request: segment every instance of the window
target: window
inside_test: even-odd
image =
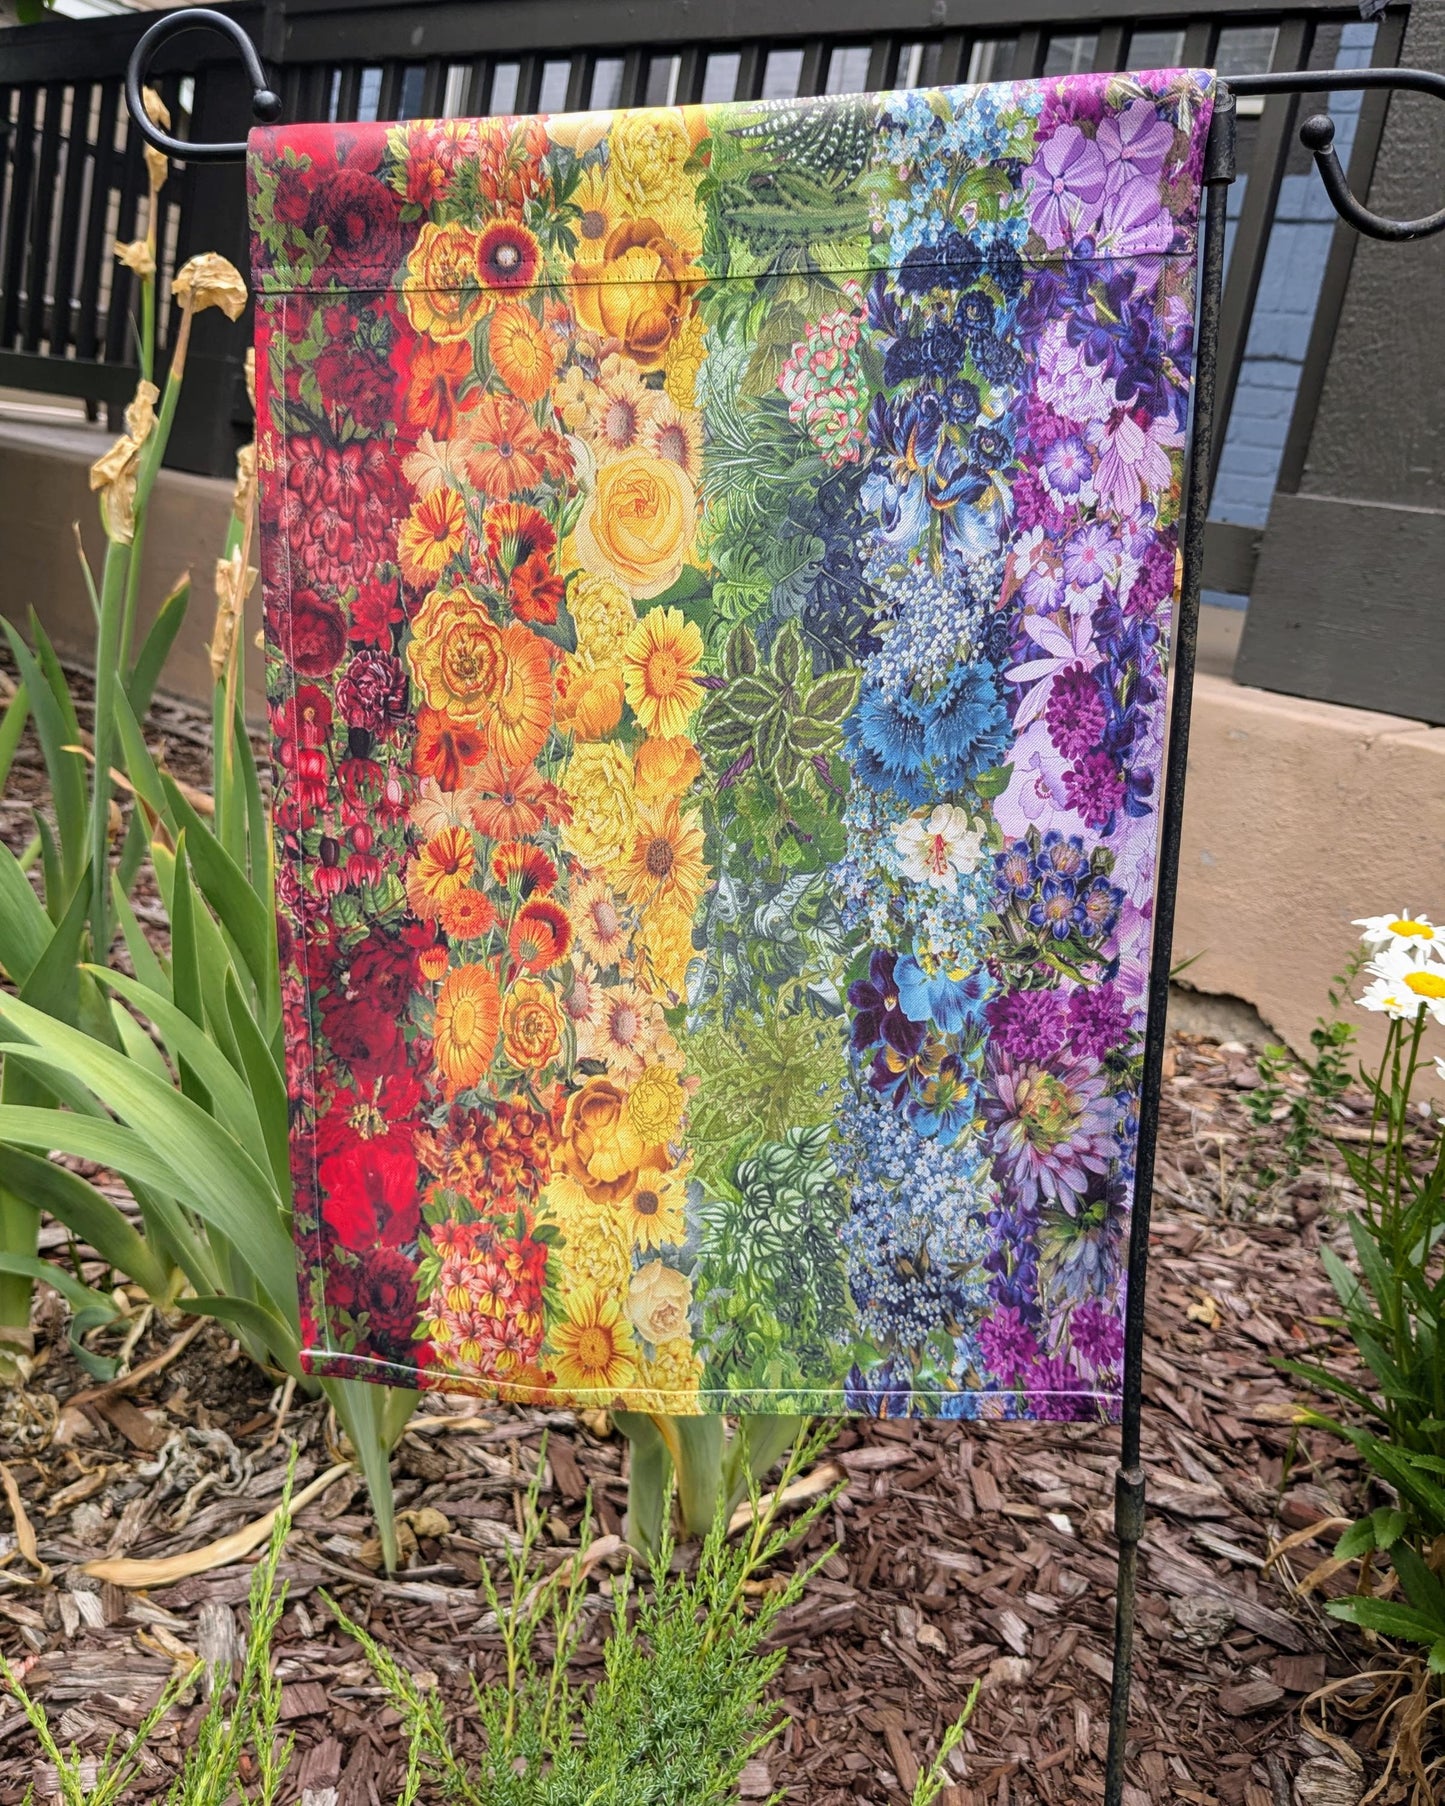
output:
[[[594,63],[592,80],[588,104],[592,109],[609,110],[619,107],[621,99],[624,63],[622,58],[598,58]]]
[[[1125,67],[1130,70],[1149,70],[1178,67],[1183,63],[1185,31],[1181,29],[1138,30],[1131,34]]]
[[[544,112],[560,112],[566,109],[572,62],[568,60],[547,60],[543,65],[538,104],[538,110]]]
[[[647,106],[672,106],[676,100],[680,63],[678,55],[652,57],[649,62],[644,99]]]
[[[406,120],[418,117],[421,112],[425,79],[425,71],[421,65],[410,65],[403,69],[398,96],[396,116],[398,120]]]
[[[701,98],[704,103],[726,102],[735,99],[741,63],[740,54],[735,52],[714,52],[708,54],[705,61]]]
[[[974,42],[970,48],[966,79],[969,84],[981,84],[1008,78],[1014,47],[1013,39],[981,39]]]
[[[1097,34],[1056,35],[1050,39],[1041,74],[1047,77],[1073,74],[1091,70],[1097,46]]]
[[[520,64],[513,62],[496,64],[493,72],[489,110],[492,115],[512,114],[516,110],[520,72]]]
[[[764,72],[761,94],[763,99],[791,98],[797,95],[802,72],[803,52],[801,48],[791,49],[775,49],[768,52]]]
[[[868,44],[834,46],[829,54],[824,92],[828,94],[850,94],[866,91],[870,53]]]
[[[900,44],[894,83],[900,90],[937,85],[941,45],[936,41]]]

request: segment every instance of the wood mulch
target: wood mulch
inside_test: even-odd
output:
[[[1301,1735],[1300,1705],[1313,1690],[1369,1660],[1357,1637],[1292,1588],[1328,1552],[1329,1533],[1267,1567],[1272,1542],[1360,1506],[1363,1495],[1349,1449],[1292,1423],[1297,1392],[1271,1360],[1317,1343],[1328,1302],[1317,1246],[1332,1218],[1321,1173],[1252,1208],[1242,1176],[1261,1149],[1242,1102],[1254,1073],[1245,1050],[1176,1035],[1170,1048],[1146,1368],[1146,1448],[1151,1504],[1142,1563],[1128,1806],[1291,1806],[1294,1775],[1333,1767],[1350,1803],[1372,1767],[1369,1728],[1354,1731],[1364,1764]],[[1112,1619],[1114,1432],[1087,1425],[960,1425],[850,1423],[833,1446],[848,1486],[811,1540],[839,1547],[783,1629],[785,1734],[745,1775],[744,1800],[778,1789],[807,1806],[897,1806],[977,1678],[984,1689],[942,1806],[1059,1806],[1101,1797]],[[243,1563],[142,1595],[96,1585],[77,1566],[97,1554],[169,1555],[232,1531],[275,1503],[293,1440],[301,1485],[335,1459],[319,1406],[293,1401],[277,1439],[278,1392],[210,1325],[160,1370],[125,1388],[96,1388],[65,1353],[60,1302],[42,1293],[33,1382],[4,1401],[0,1443],[51,1575],[44,1585],[7,1536],[0,1573],[0,1648],[84,1751],[137,1722],[175,1662],[227,1657],[241,1638],[249,1568]],[[484,1423],[444,1421],[474,1405],[436,1400],[397,1455],[398,1496],[422,1533],[408,1569],[389,1582],[369,1572],[364,1493],[348,1476],[301,1513],[285,1569],[292,1587],[277,1646],[286,1719],[299,1748],[286,1797],[317,1806],[359,1806],[394,1798],[396,1724],[357,1649],[335,1628],[318,1593],[324,1588],[460,1706],[469,1672],[490,1673],[499,1657],[477,1585],[481,1565],[516,1534],[517,1502],[547,1431],[549,1546],[575,1549],[588,1487],[603,1532],[621,1529],[623,1448],[563,1413],[489,1411]],[[17,1706],[0,1703],[0,1806],[47,1780]],[[192,1705],[165,1725],[137,1799],[164,1791],[201,1708]],[[132,1355],[136,1367],[175,1346],[181,1323],[152,1324]],[[601,1658],[595,1637],[583,1645],[583,1673]]]
[[[1354,1806],[1378,1765],[1375,1725],[1330,1719],[1327,1743],[1303,1731],[1301,1707],[1316,1688],[1368,1665],[1371,1652],[1319,1608],[1346,1574],[1301,1597],[1296,1584],[1329,1553],[1331,1531],[1268,1560],[1281,1538],[1369,1504],[1351,1449],[1293,1423],[1299,1390],[1273,1361],[1326,1343],[1321,1235],[1338,1239],[1339,1179],[1318,1171],[1260,1193],[1275,1134],[1252,1126],[1244,1098],[1257,1077],[1246,1049],[1176,1034],[1168,1048],[1145,1372],[1149,1513],[1141,1571],[1127,1806]],[[1092,1426],[853,1423],[833,1445],[847,1488],[812,1535],[810,1553],[838,1544],[804,1602],[782,1626],[784,1735],[744,1774],[743,1799],[765,1799],[778,1787],[801,1806],[899,1806],[976,1679],[984,1686],[940,1806],[1068,1806],[1101,1798],[1113,1608],[1112,1492],[1117,1432]],[[143,1595],[92,1582],[78,1564],[97,1555],[168,1556],[233,1531],[276,1503],[292,1443],[301,1485],[337,1458],[320,1404],[287,1399],[211,1324],[175,1352],[186,1323],[151,1320],[130,1355],[140,1379],[98,1388],[67,1353],[59,1298],[39,1292],[36,1368],[27,1389],[0,1397],[0,1451],[50,1574],[43,1580],[19,1549],[8,1507],[0,1501],[0,1649],[51,1713],[61,1739],[92,1753],[139,1720],[175,1664],[232,1657],[243,1634],[249,1566],[238,1563]],[[551,1550],[576,1549],[587,1490],[603,1532],[621,1530],[623,1445],[565,1414],[497,1410],[409,1431],[397,1455],[398,1497],[420,1532],[408,1569],[387,1581],[368,1569],[370,1526],[360,1483],[347,1476],[301,1513],[285,1565],[291,1596],[275,1649],[297,1755],[283,1798],[315,1806],[377,1806],[396,1797],[398,1719],[319,1596],[324,1588],[461,1709],[469,1673],[493,1673],[499,1656],[476,1581],[516,1531],[519,1494],[550,1436],[544,1491]],[[18,1706],[0,1696],[0,1806],[54,1789]],[[136,1799],[164,1794],[202,1710],[198,1701],[172,1713],[152,1747]],[[34,746],[24,744],[0,813],[0,836],[18,851],[31,832],[25,803],[44,791]],[[205,782],[206,724],[171,707],[158,723],[178,777]],[[601,1611],[579,1657],[584,1676],[600,1662]],[[424,1418],[476,1411],[466,1401],[427,1400]],[[48,1225],[44,1251],[64,1257],[65,1235]]]

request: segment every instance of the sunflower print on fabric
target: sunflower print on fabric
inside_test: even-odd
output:
[[[1178,519],[1191,388],[1197,201],[1211,78],[1184,71],[864,97],[566,117],[263,129],[251,139],[265,598],[296,1223],[310,1367],[525,1401],[675,1412],[836,1410],[963,1417],[1101,1417],[1117,1407]]]

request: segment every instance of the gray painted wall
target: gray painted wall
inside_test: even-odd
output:
[[[1423,242],[1388,244],[1363,238],[1355,252],[1338,331],[1297,494],[1275,494],[1235,674],[1244,683],[1445,724],[1445,234]],[[1368,198],[1373,210],[1399,217],[1419,217],[1445,206],[1445,109],[1431,97],[1394,96]],[[1445,70],[1445,0],[1414,0],[1402,53],[1405,64]]]

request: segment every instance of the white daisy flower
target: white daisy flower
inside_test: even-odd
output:
[[[1414,1021],[1423,1005],[1434,1021],[1445,1026],[1445,964],[1421,962],[1408,947],[1392,946],[1369,962],[1366,969],[1372,980],[1360,998],[1360,1006],[1377,1013],[1384,1013],[1395,1019]]]
[[[1362,928],[1361,940],[1373,956],[1393,948],[1409,952],[1416,958],[1427,959],[1434,955],[1445,956],[1445,929],[1438,928],[1425,917],[1412,915],[1408,910],[1395,915],[1386,915],[1357,919],[1354,924]]]

